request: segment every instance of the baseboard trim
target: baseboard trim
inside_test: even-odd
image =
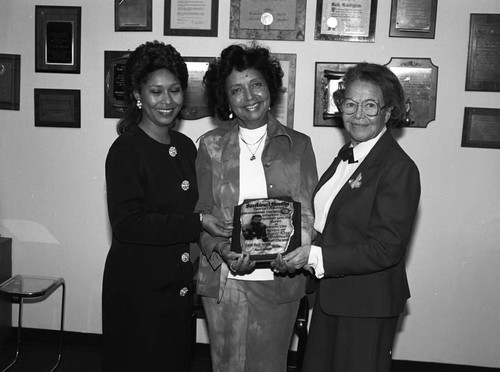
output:
[[[428,371],[451,372],[500,372],[500,368],[493,368],[463,365],[428,362],[399,360],[393,360],[393,370],[397,371],[414,372]],[[63,336],[63,342],[65,346],[100,348],[102,341],[102,335],[98,334],[74,332],[64,331]],[[56,344],[59,342],[59,331],[42,329],[28,328],[23,327],[21,337],[22,342],[33,343]],[[6,339],[5,343],[15,343],[17,339],[17,327],[12,327],[10,331],[10,336]],[[197,348],[206,349],[204,353],[208,355],[209,344],[197,344]],[[291,354],[295,353],[293,350]]]

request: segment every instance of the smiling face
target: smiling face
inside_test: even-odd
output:
[[[184,95],[179,79],[171,72],[167,69],[160,69],[151,73],[148,77],[146,82],[140,91],[134,91],[134,97],[142,102],[142,119],[140,125],[155,130],[163,128],[169,129],[175,125],[175,119],[182,107]]]
[[[241,71],[233,70],[226,80],[226,94],[228,98],[229,105],[234,115],[240,119],[240,125],[249,129],[255,129],[267,123],[267,115],[271,101],[269,89],[265,79],[259,71],[253,68],[251,68]]]
[[[391,114],[391,107],[384,107],[385,103],[381,89],[377,86],[369,82],[357,80],[355,80],[346,87],[344,99],[351,99],[357,102],[362,102],[366,100],[372,100],[377,101],[381,109],[378,115],[371,117],[365,116],[360,103],[355,113],[351,114],[342,113],[343,122],[346,130],[349,134],[354,145],[367,141],[376,137],[382,130],[389,119]]]

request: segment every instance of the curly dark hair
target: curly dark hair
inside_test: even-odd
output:
[[[271,56],[269,49],[258,45],[256,42],[249,45],[232,45],[224,49],[221,54],[214,63],[211,63],[203,79],[203,83],[207,92],[209,105],[214,109],[217,116],[220,120],[225,121],[229,120],[230,109],[226,92],[226,80],[233,70],[242,71],[246,69],[253,68],[257,70],[261,73],[267,84],[270,94],[270,106],[272,107],[282,91],[284,73],[278,60]]]
[[[336,104],[339,109],[345,94],[345,89],[351,82],[358,81],[369,82],[380,88],[384,99],[385,105],[392,107],[391,116],[387,124],[388,127],[392,127],[401,126],[405,111],[404,100],[404,90],[397,76],[388,68],[382,65],[372,63],[362,62],[353,67],[349,68],[344,75],[340,84],[341,87],[335,92],[333,97]]]
[[[188,83],[188,72],[187,67],[182,57],[179,53],[172,45],[161,42],[156,41],[147,42],[137,47],[130,55],[125,66],[124,79],[127,103],[128,107],[122,119],[118,122],[117,129],[118,134],[123,134],[131,127],[138,124],[142,118],[142,111],[136,107],[136,100],[133,94],[134,91],[140,91],[146,82],[150,74],[155,71],[161,69],[167,69],[179,79],[182,90],[186,90]]]

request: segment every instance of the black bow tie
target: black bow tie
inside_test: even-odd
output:
[[[348,162],[349,164],[356,163],[356,161],[354,161],[353,153],[353,149],[352,147],[348,147],[339,151],[338,157],[339,157],[344,161],[348,160]]]

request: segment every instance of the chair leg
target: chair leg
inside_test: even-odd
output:
[[[304,357],[305,349],[307,342],[307,322],[301,322],[303,321],[296,323],[296,331],[299,341],[298,340],[297,351],[297,371],[301,371],[303,359]]]
[[[50,371],[50,372],[54,372],[59,366],[62,357],[63,337],[64,327],[65,305],[65,284],[63,281],[62,286],[61,312],[60,327],[59,349],[58,358],[56,364],[54,365]]]
[[[17,341],[17,345],[15,357],[14,360],[1,372],[4,372],[10,369],[17,361],[19,357],[20,352],[21,338],[22,320],[23,302],[23,298],[19,298],[19,307],[18,322]]]

